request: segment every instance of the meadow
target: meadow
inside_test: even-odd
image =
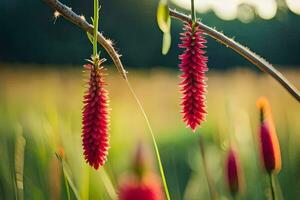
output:
[[[84,75],[80,66],[65,68],[49,66],[29,66],[2,64],[0,74],[0,199],[66,199],[68,189],[71,194],[71,199],[75,199],[76,195],[83,199],[116,199],[118,180],[129,171],[136,145],[142,140],[150,153],[148,159],[152,164],[153,170],[159,174],[147,125],[136,103],[124,81],[117,72],[108,67],[106,78],[110,95],[111,118],[110,133],[110,147],[108,161],[103,168],[97,171],[89,167],[84,161],[81,143],[81,124],[82,98],[85,88]],[[210,199],[198,143],[201,136],[204,142],[208,169],[211,174],[220,199],[230,199],[224,177],[224,155],[231,140],[235,143],[241,158],[244,180],[244,187],[240,199],[262,200],[268,196],[268,181],[262,170],[257,148],[257,137],[259,117],[256,101],[260,96],[266,96],[270,102],[281,148],[283,166],[276,183],[281,186],[281,196],[285,199],[297,199],[300,195],[300,170],[300,107],[297,101],[292,97],[276,82],[268,76],[254,71],[240,68],[224,71],[209,70],[208,76],[208,91],[207,102],[209,114],[205,123],[194,133],[187,129],[181,119],[179,102],[180,100],[178,71],[167,70],[159,67],[155,67],[147,71],[129,70],[128,77],[148,116],[158,143],[172,200],[183,199],[187,200]],[[300,89],[300,73],[299,68],[280,70],[296,87]],[[63,164],[58,160],[55,152],[64,158]],[[60,165],[64,164],[64,173]],[[69,188],[64,185],[68,181]]]

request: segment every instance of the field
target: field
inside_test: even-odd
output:
[[[81,122],[82,96],[85,89],[82,70],[79,66],[61,69],[50,66],[39,69],[39,66],[26,67],[1,64],[0,74],[0,199],[50,199],[66,199],[67,194],[61,164],[55,155],[55,151],[64,158],[65,173],[71,181],[70,189],[71,199],[75,198],[77,192],[81,199],[114,199],[116,196],[119,177],[129,172],[133,154],[139,141],[143,141],[151,153],[153,151],[150,135],[143,117],[124,80],[110,67],[106,78],[110,95],[111,118],[110,147],[108,161],[104,168],[97,171],[90,168],[83,159],[81,141]],[[282,170],[278,176],[277,185],[281,185],[281,193],[284,199],[295,199],[300,196],[300,120],[300,105],[279,84],[269,77],[250,70],[240,69],[225,71],[209,71],[208,76],[208,117],[203,126],[194,133],[185,127],[181,120],[179,103],[180,99],[178,84],[178,72],[157,68],[147,71],[139,71],[131,70],[128,76],[137,95],[140,99],[148,116],[158,142],[171,196],[175,200],[184,199],[188,200],[209,199],[209,195],[198,143],[200,134],[204,142],[208,168],[212,176],[220,199],[230,199],[224,179],[224,154],[229,144],[229,137],[236,144],[241,160],[245,184],[241,199],[265,199],[269,192],[267,180],[261,168],[257,147],[257,136],[259,113],[256,107],[257,97],[265,96],[269,99],[280,142],[283,164]],[[287,77],[300,89],[300,70],[282,70]],[[151,160],[153,170],[158,172],[154,153],[147,159]]]

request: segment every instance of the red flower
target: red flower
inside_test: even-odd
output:
[[[84,105],[82,115],[83,113],[82,125],[83,123],[82,134],[83,146],[85,159],[89,165],[97,169],[105,163],[107,158],[109,143],[108,139],[109,139],[108,131],[109,127],[108,106],[108,92],[104,88],[105,83],[103,77],[103,67],[100,65],[105,61],[103,59],[99,61],[97,65],[91,64],[84,65],[85,69],[90,70],[90,78],[88,82],[89,87],[84,96],[84,100],[83,101]]]
[[[261,159],[262,159],[263,165],[265,169],[268,173],[272,173],[273,172],[278,173],[281,169],[281,155],[279,142],[277,136],[276,131],[272,117],[271,110],[270,106],[267,99],[263,97],[261,97],[257,102],[258,107],[260,111],[261,119],[259,134]]]
[[[227,184],[230,192],[234,197],[241,189],[241,175],[239,162],[238,157],[236,153],[233,148],[230,148],[227,155],[226,162],[226,176]]]
[[[181,106],[182,106],[183,120],[194,132],[196,127],[202,123],[205,119],[207,113],[206,111],[205,98],[206,88],[205,90],[206,84],[205,82],[207,79],[204,72],[208,71],[207,64],[207,58],[205,55],[204,57],[205,51],[202,49],[207,47],[204,45],[206,42],[202,35],[202,31],[196,24],[193,28],[191,23],[184,25],[184,33],[182,33],[180,38],[182,42],[179,47],[185,49],[184,53],[179,56],[181,63],[179,66],[182,73],[181,78],[183,79],[180,84],[182,94],[183,94]]]
[[[279,146],[277,136],[272,133],[270,128],[268,124],[265,122],[261,124],[260,129],[260,141],[261,155],[263,162],[265,170],[270,173],[274,171],[276,172],[280,171],[281,167],[281,159]]]
[[[126,177],[122,183],[119,189],[119,200],[163,200],[163,194],[161,189],[161,185],[158,179],[154,175],[146,174],[140,181],[140,178],[136,178],[135,176],[130,177]]]

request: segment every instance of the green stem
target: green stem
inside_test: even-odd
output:
[[[211,200],[216,200],[217,198],[217,194],[213,180],[208,168],[205,153],[205,148],[203,140],[204,139],[201,135],[199,141],[201,156],[203,164],[204,169],[204,173],[205,173],[208,185],[208,186],[210,197]]]
[[[191,0],[191,11],[192,15],[191,13],[192,19],[193,26],[196,22],[196,14],[194,6],[194,0]]]
[[[71,200],[70,193],[69,185],[67,179],[65,175],[64,176],[64,180],[67,194],[67,199],[70,200]]]
[[[130,90],[141,111],[146,122],[151,135],[152,140],[154,147],[157,159],[160,172],[163,184],[163,185],[167,199],[168,200],[170,200],[170,195],[169,193],[167,184],[164,172],[163,166],[161,160],[159,151],[154,134],[148,118],[148,117],[145,112],[142,105],[134,91],[130,83],[127,78],[126,82]]]
[[[93,50],[93,57],[96,58],[97,56],[97,40],[98,28],[99,12],[99,2],[98,0],[94,0],[94,16],[93,23],[94,29]]]
[[[269,178],[270,186],[272,198],[272,200],[276,200],[275,187],[274,178],[272,174],[273,173],[270,173],[268,174]]]

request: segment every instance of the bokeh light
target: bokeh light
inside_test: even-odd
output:
[[[195,7],[198,13],[204,13],[212,11],[220,18],[224,20],[231,20],[238,19],[243,22],[247,23],[254,19],[255,15],[260,18],[267,20],[269,20],[275,17],[279,6],[287,6],[289,10],[297,14],[300,14],[300,0],[285,0],[287,4],[280,2],[275,1],[277,0],[262,0],[264,1],[258,0],[195,0]],[[173,3],[178,6],[186,9],[190,9],[190,0],[172,0]]]
[[[298,0],[286,0],[286,3],[289,9],[293,12],[300,15],[300,1]]]

